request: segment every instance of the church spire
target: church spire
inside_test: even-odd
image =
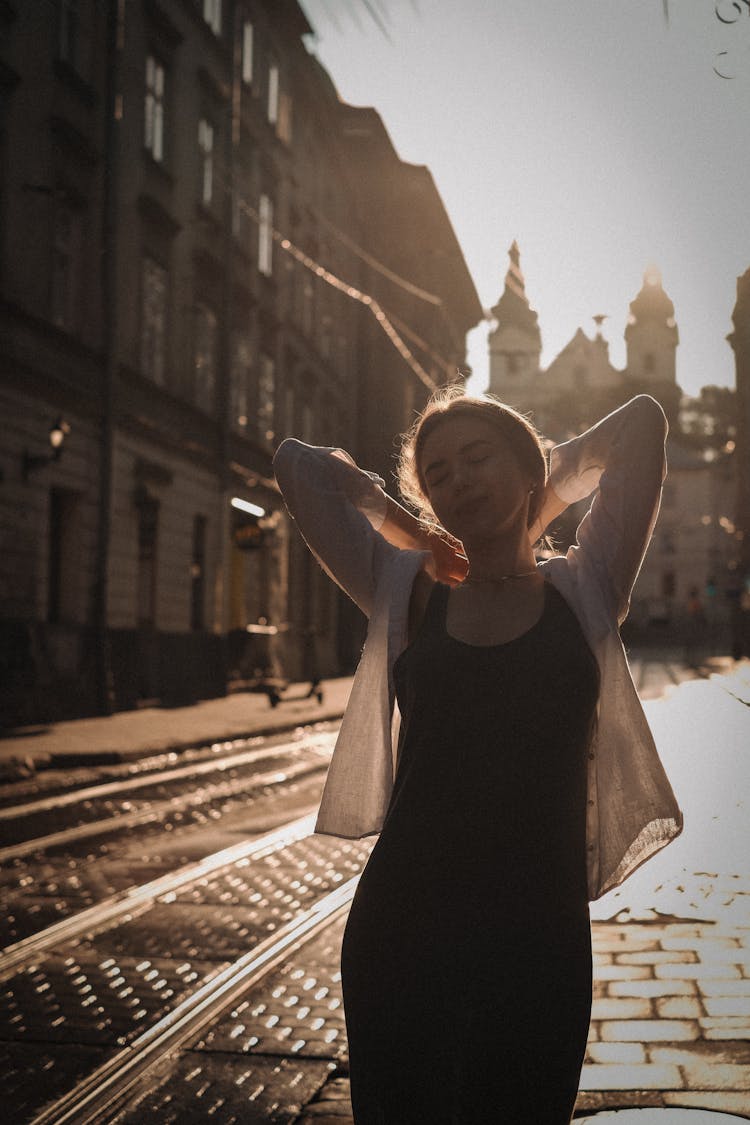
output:
[[[496,323],[488,338],[490,358],[490,391],[506,402],[519,408],[528,409],[532,406],[533,386],[538,373],[541,350],[541,335],[537,320],[537,313],[531,308],[526,294],[524,277],[521,269],[518,243],[514,240],[509,250],[509,263],[505,278],[504,290],[498,302],[491,311]]]
[[[525,300],[527,300],[525,292],[525,280],[520,265],[520,252],[517,241],[514,239],[509,251],[510,264],[505,277],[505,286],[510,289],[520,297]]]
[[[520,264],[520,250],[515,238],[508,252],[510,261],[506,274],[504,290],[498,302],[491,310],[492,314],[501,330],[512,326],[521,330],[528,335],[541,352],[541,336],[537,321],[537,313],[531,308],[526,294],[524,277]]]

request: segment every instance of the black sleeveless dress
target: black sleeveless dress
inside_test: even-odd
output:
[[[342,949],[342,979],[349,1045],[352,1101],[356,1125],[565,1125],[573,1111],[588,1032],[591,1000],[591,950],[586,873],[586,763],[598,692],[598,668],[573,612],[553,585],[545,582],[543,614],[528,632],[504,645],[474,646],[450,637],[445,624],[449,587],[435,584],[418,637],[397,659],[394,675],[402,723],[396,781],[384,826],[361,878],[348,918]]]

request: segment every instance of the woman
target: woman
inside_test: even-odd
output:
[[[413,517],[340,450],[313,448],[288,439],[277,451],[274,467],[287,504],[317,559],[370,618],[367,639],[326,783],[316,831],[351,837],[380,832],[351,907],[342,949],[342,976],[349,1043],[352,1099],[356,1125],[446,1125],[509,1122],[562,1125],[571,1118],[586,1043],[591,1002],[591,954],[588,902],[615,886],[681,830],[681,817],[632,684],[618,630],[655,521],[664,471],[666,419],[654,399],[639,395],[580,437],[552,449],[550,478],[538,435],[522,416],[492,399],[474,399],[453,387],[435,396],[404,441],[399,468],[401,492],[421,513]],[[593,491],[594,499],[566,556],[537,563],[533,547],[552,518]]]

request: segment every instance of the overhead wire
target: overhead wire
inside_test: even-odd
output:
[[[276,244],[317,278],[351,299],[359,302],[371,312],[376,322],[415,375],[432,393],[439,385],[414,355],[401,336],[409,336],[449,378],[455,378],[459,373],[457,367],[438,355],[409,327],[399,322],[400,332],[396,327],[394,314],[389,315],[375,297],[340,277],[308,254],[272,224],[269,233]],[[233,195],[233,201],[246,216],[260,228],[262,221],[259,212],[247,199],[228,183],[215,166],[214,179],[225,192]]]

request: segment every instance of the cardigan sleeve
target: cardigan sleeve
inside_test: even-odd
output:
[[[378,578],[393,553],[397,551],[378,531],[386,516],[386,499],[381,478],[358,467],[348,453],[338,448],[312,446],[288,437],[277,449],[273,463],[274,471],[288,510],[311,551],[323,568],[369,618],[372,609]]]
[[[595,575],[613,615],[621,623],[627,615],[631,593],[649,543],[658,512],[662,485],[666,472],[665,439],[669,428],[662,407],[649,395],[638,395],[578,437],[553,448],[550,457],[550,485],[560,498],[570,505],[594,492],[592,503],[577,529],[576,545],[570,549],[569,558],[574,563],[578,552],[582,553],[590,573]]]

